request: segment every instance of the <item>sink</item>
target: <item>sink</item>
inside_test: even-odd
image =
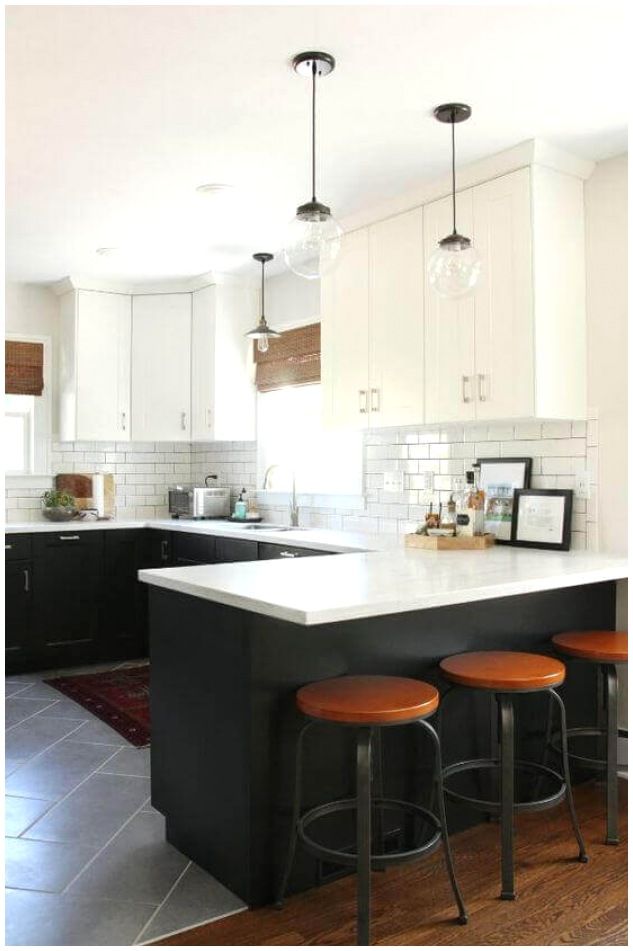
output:
[[[244,525],[244,529],[254,531],[260,530],[265,531],[276,531],[280,532],[291,531],[299,531],[303,530],[295,526],[282,526],[274,524],[264,523],[258,523],[254,524],[248,524]]]

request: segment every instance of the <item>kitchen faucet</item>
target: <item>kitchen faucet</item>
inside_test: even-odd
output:
[[[299,524],[299,507],[297,503],[296,488],[296,479],[294,469],[291,470],[292,480],[292,488],[291,499],[289,507],[290,517],[290,525],[296,528]],[[263,482],[263,491],[268,488],[270,473],[274,470],[282,468],[280,464],[271,464],[265,471]]]

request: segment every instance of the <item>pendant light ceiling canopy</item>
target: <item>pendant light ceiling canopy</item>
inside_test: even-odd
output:
[[[334,265],[340,250],[342,230],[327,205],[318,201],[316,195],[316,78],[328,76],[335,68],[335,58],[326,52],[310,51],[298,54],[292,60],[294,69],[299,75],[311,78],[312,90],[312,199],[297,208],[296,216],[290,223],[284,247],[284,257],[288,267],[298,275],[308,279],[318,279]]]
[[[274,258],[273,254],[265,252],[259,252],[252,255],[255,260],[261,263],[261,314],[258,325],[244,335],[257,341],[257,349],[263,353],[267,352],[269,348],[269,339],[280,337],[281,333],[274,330],[268,325],[265,315],[265,265]]]
[[[471,115],[471,107],[461,103],[447,103],[434,108],[434,116],[439,122],[451,124],[452,157],[452,192],[453,232],[439,241],[438,247],[430,257],[428,266],[429,282],[439,295],[446,298],[459,298],[471,292],[478,282],[481,271],[481,259],[469,238],[458,233],[456,225],[455,137],[455,125],[469,119]]]

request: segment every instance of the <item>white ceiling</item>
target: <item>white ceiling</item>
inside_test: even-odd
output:
[[[51,281],[73,272],[105,277],[148,279],[244,268],[253,250],[278,250],[296,205],[309,198],[309,82],[296,76],[288,63],[294,53],[311,48],[329,50],[337,58],[336,72],[319,84],[320,171],[317,193],[340,218],[446,173],[449,159],[449,132],[429,116],[436,103],[453,100],[471,103],[474,117],[457,131],[458,164],[472,161],[530,138],[541,137],[580,156],[599,160],[626,150],[627,95],[623,68],[629,57],[623,4],[577,2],[571,4],[400,6],[15,6],[7,8],[7,276],[15,281]],[[204,201],[194,191],[204,182],[232,183],[231,195]],[[121,248],[116,256],[101,258],[94,250],[107,245]]]

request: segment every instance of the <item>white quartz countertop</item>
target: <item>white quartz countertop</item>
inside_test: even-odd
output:
[[[29,533],[83,531],[148,528],[161,530],[239,538],[338,553],[348,552],[392,550],[401,546],[401,541],[396,535],[374,535],[322,529],[307,529],[302,528],[278,530],[242,525],[223,520],[166,519],[132,520],[74,520],[63,522],[38,521],[6,524],[5,529],[6,534]]]
[[[440,552],[406,549],[400,538],[393,549],[322,557],[144,570],[139,572],[140,580],[152,585],[303,625],[314,625],[472,602],[625,578],[628,574],[627,560],[620,557],[578,551],[552,552],[498,546],[484,551],[448,551]],[[289,544],[291,532],[282,533]]]

